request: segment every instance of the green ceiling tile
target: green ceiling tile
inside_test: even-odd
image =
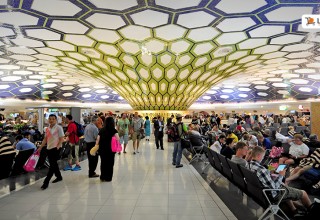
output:
[[[175,56],[168,52],[164,52],[164,53],[158,55],[157,58],[157,62],[162,66],[166,68],[168,66],[172,64],[175,60]]]
[[[106,55],[108,55],[112,56],[117,57],[119,56],[121,52],[118,48],[117,46],[110,44],[102,43],[98,43],[95,48],[102,53]]]
[[[211,57],[208,55],[204,56],[195,58],[193,62],[192,63],[193,68],[196,68],[201,67],[205,65],[210,61],[211,61]]]
[[[134,89],[135,93],[137,93],[140,97],[142,94],[142,92],[140,86],[136,83],[134,81],[130,80],[130,84],[133,89]]]
[[[151,75],[149,71],[149,68],[146,67],[141,64],[139,64],[136,69],[140,76],[143,80],[148,81],[151,79]]]
[[[124,73],[120,70],[116,68],[112,67],[111,68],[111,72],[116,76],[123,82],[129,83],[129,79],[125,73]]]
[[[136,70],[132,68],[125,65],[124,64],[123,71],[131,80],[132,80],[136,82],[140,81],[139,80],[139,77],[137,73],[136,74]]]
[[[165,95],[168,90],[168,86],[169,84],[167,80],[163,79],[159,82],[159,92],[163,95]]]
[[[157,94],[159,90],[158,83],[155,79],[152,78],[148,83],[149,88],[151,93],[155,95],[156,94]],[[150,93],[149,95],[151,95]]]
[[[194,45],[191,42],[185,39],[179,39],[179,40],[172,42],[170,42],[168,47],[170,51],[174,54],[178,56],[179,55],[185,52],[189,52],[191,48]]]
[[[66,52],[65,51],[66,55],[79,61],[89,62],[89,58],[86,56],[77,52]]]
[[[131,66],[133,68],[135,68],[139,63],[136,57],[128,54],[122,53],[119,58],[125,66],[126,65]]]
[[[122,69],[123,65],[123,63],[117,58],[112,57],[108,56],[104,56],[104,61],[109,65],[113,67],[115,67],[119,69]]]
[[[164,77],[164,68],[157,63],[151,67],[150,71],[152,72],[152,76],[158,81]]]
[[[180,55],[176,56],[175,62],[179,68],[181,68],[187,65],[191,64],[194,59],[194,56],[193,55],[189,53],[187,53]]]
[[[94,64],[102,69],[109,70],[110,71],[111,70],[110,66],[106,64],[106,63],[100,60],[91,59],[91,60]]]
[[[139,62],[148,67],[149,67],[153,66],[156,62],[156,57],[152,55],[144,54],[140,53],[137,57],[139,61]]]
[[[217,45],[211,41],[207,41],[209,42],[205,42],[199,43],[194,45],[190,51],[194,56],[199,56],[210,53],[211,51],[217,47]]]
[[[182,81],[188,77],[193,70],[192,66],[190,65],[188,66],[187,66],[183,68],[181,68],[178,74],[177,80],[181,82]]]
[[[141,79],[141,81],[139,81],[139,83],[141,90],[143,94],[148,95],[150,94],[150,90],[149,86],[145,81],[144,83]],[[147,96],[142,96],[145,97]]]
[[[177,86],[178,88],[179,83],[176,79],[170,82],[169,83],[168,89],[168,93],[171,95],[175,93]]]
[[[195,68],[188,78],[188,81],[191,82],[196,81],[201,74],[202,76],[202,74],[204,71],[204,67],[196,69]]]
[[[179,71],[179,68],[174,64],[173,64],[169,66],[165,69],[165,77],[167,81],[170,81],[178,77],[177,76],[177,75]]]

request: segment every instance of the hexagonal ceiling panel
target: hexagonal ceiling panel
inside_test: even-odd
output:
[[[284,99],[303,99],[319,97],[320,76],[320,32],[301,29],[301,15],[316,13],[319,8],[319,2],[312,0],[278,0],[242,0],[240,6],[237,0],[148,0],[144,1],[132,0],[88,0],[84,1],[66,0],[23,0],[19,1],[3,1],[8,4],[0,6],[0,98],[59,100],[86,102],[128,103],[135,109],[170,109],[181,110],[186,109],[195,102],[202,103],[233,102]]]

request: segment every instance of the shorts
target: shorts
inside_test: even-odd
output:
[[[127,144],[129,140],[129,138],[128,134],[126,134],[120,137],[120,143],[122,144],[124,144],[122,143]]]
[[[132,140],[133,142],[137,140],[140,141],[140,137],[139,139],[140,134],[139,136],[140,132],[138,131],[137,133],[136,131],[132,133]]]
[[[284,185],[283,184],[282,188],[285,189],[286,194],[283,199],[284,200],[291,200],[296,201],[301,199],[303,195],[303,194],[302,190],[291,187]]]
[[[75,154],[75,158],[76,162],[79,162],[79,145],[69,143],[70,147],[70,151],[68,156],[68,160],[71,161],[74,159],[72,155],[73,149],[74,147]]]

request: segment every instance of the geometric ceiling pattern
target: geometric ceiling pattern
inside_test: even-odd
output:
[[[240,0],[188,0],[46,0],[0,0],[0,97],[8,97],[89,102],[128,103],[135,109],[170,109],[181,110],[186,109],[195,102],[205,103],[253,101],[281,99],[306,99],[312,97],[319,97],[320,75],[320,33],[313,30],[301,29],[301,16],[305,14],[318,14],[320,9],[319,0]]]

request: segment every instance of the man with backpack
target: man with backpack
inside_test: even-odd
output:
[[[181,114],[177,114],[176,117],[177,122],[173,126],[173,132],[174,132],[173,136],[174,145],[173,156],[173,160],[172,165],[176,166],[176,168],[184,167],[183,166],[180,162],[182,157],[182,154],[181,139],[185,138],[184,137],[184,133],[188,132],[187,131],[187,128],[183,125],[182,120],[182,116]]]
[[[73,119],[72,115],[66,115],[66,121],[68,124],[67,131],[65,134],[65,136],[67,136],[69,140],[69,144],[71,149],[68,156],[68,162],[69,164],[62,170],[66,171],[68,170],[77,171],[81,170],[81,167],[79,163],[79,141],[77,124],[73,121]],[[75,167],[72,168],[72,164],[73,158],[72,153],[74,147],[75,155]]]

